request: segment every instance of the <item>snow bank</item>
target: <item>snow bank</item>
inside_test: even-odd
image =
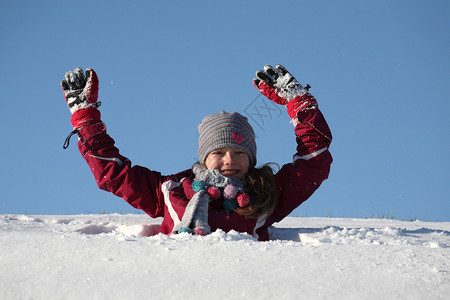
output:
[[[234,298],[287,299],[448,299],[450,292],[450,223],[409,222],[369,219],[287,218],[271,230],[272,242],[259,242],[247,234],[218,231],[204,237],[185,234],[166,236],[156,234],[160,220],[154,220],[144,215],[114,215],[35,216],[15,215],[0,215],[0,299],[230,299]]]

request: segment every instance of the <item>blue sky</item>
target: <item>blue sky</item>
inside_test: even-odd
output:
[[[265,101],[251,84],[255,71],[267,64],[283,64],[302,83],[309,83],[330,126],[334,139],[331,149],[334,159],[330,177],[312,197],[291,214],[309,217],[390,217],[431,221],[450,221],[449,196],[449,176],[450,46],[450,3],[446,1],[69,1],[7,1],[0,12],[0,75],[2,112],[0,153],[3,161],[0,171],[0,213],[54,214],[119,213],[138,212],[121,199],[98,189],[88,167],[78,152],[74,137],[70,149],[63,150],[62,145],[71,128],[70,117],[59,83],[65,72],[78,66],[95,68],[100,80],[100,94],[102,117],[121,152],[135,163],[168,174],[190,168],[197,156],[197,125],[205,115],[223,110],[240,112],[248,116],[257,133],[258,163],[275,162],[281,165],[290,162],[295,151],[294,133],[285,110],[264,110]],[[256,107],[266,114],[263,118],[254,115]]]

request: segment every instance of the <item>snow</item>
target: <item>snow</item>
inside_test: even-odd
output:
[[[245,233],[216,231],[205,237],[183,234],[168,236],[156,235],[160,219],[152,219],[145,215],[72,215],[62,216],[0,215],[0,299],[250,299],[450,299],[450,222],[410,222],[381,219],[287,218],[271,229],[271,242],[259,242]]]

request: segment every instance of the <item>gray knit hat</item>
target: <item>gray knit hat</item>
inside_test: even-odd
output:
[[[199,136],[199,147],[198,154],[200,163],[204,163],[206,158],[209,153],[217,149],[227,147],[243,149],[248,154],[251,165],[256,165],[256,150],[255,135],[252,127],[248,122],[247,118],[236,112],[227,113],[224,111],[215,114],[211,114],[205,117],[198,126]]]

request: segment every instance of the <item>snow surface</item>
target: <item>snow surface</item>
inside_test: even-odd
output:
[[[218,231],[204,237],[185,234],[167,236],[155,234],[161,219],[151,219],[145,215],[113,215],[30,216],[26,215],[0,215],[0,299],[256,299],[450,299],[450,223],[412,222],[375,219],[288,218],[277,224],[271,231],[272,242],[258,242],[246,234]]]

